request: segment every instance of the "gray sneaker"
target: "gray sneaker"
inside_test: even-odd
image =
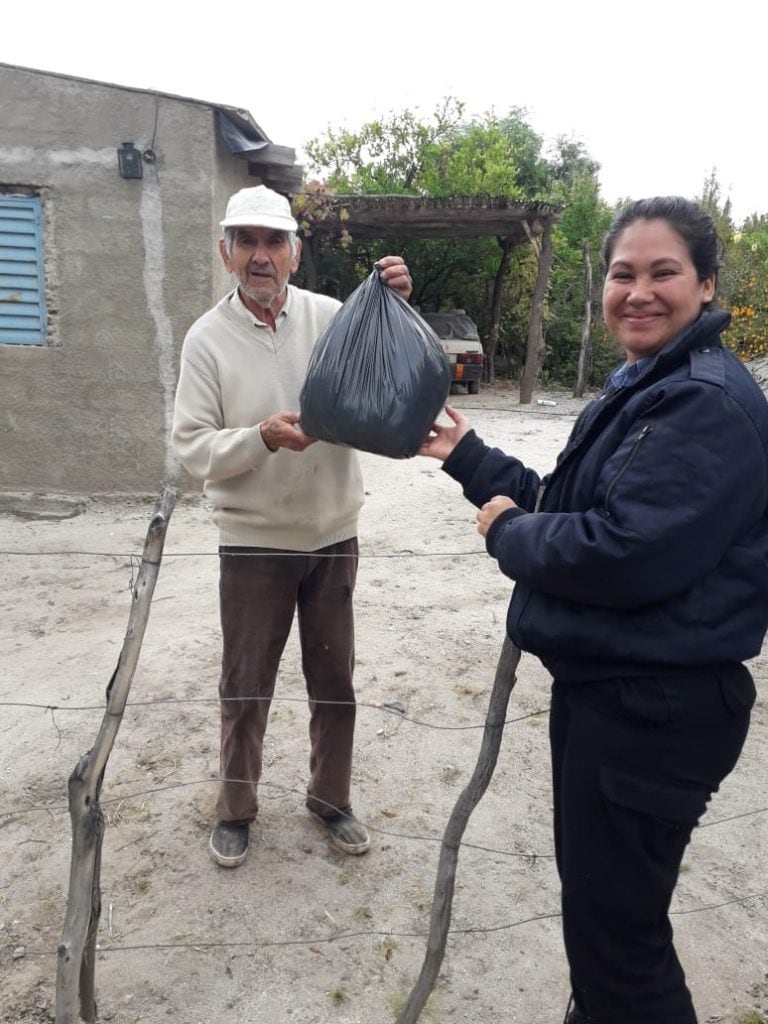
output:
[[[219,822],[212,831],[209,844],[209,851],[213,860],[222,867],[233,868],[243,863],[247,855],[249,844],[249,821],[230,821],[228,822]]]
[[[325,817],[312,812],[319,820],[323,824],[331,846],[348,855],[361,855],[368,851],[370,844],[370,839],[367,829],[353,814],[351,806],[330,816]]]

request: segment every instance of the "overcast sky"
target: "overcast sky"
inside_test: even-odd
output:
[[[754,211],[768,212],[767,62],[768,16],[764,0],[651,0],[627,4],[597,0],[510,3],[503,0],[474,0],[464,3],[411,0],[305,2],[233,4],[144,0],[40,0],[35,4],[5,4],[0,32],[0,61],[246,107],[273,142],[297,148],[330,126],[356,128],[370,118],[409,107],[426,116],[448,94],[465,102],[468,114],[504,113],[512,106],[528,107],[532,127],[547,138],[563,134],[581,139],[601,166],[600,179],[605,200],[660,194],[697,195],[713,166],[739,220]]]

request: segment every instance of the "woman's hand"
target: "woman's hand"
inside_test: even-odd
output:
[[[403,300],[408,300],[412,291],[412,280],[407,266],[402,258],[398,256],[385,256],[377,262],[381,275],[382,280],[397,292]]]
[[[469,421],[459,412],[449,405],[445,405],[445,411],[453,422],[453,426],[446,426],[435,423],[429,435],[420,448],[418,454],[435,458],[441,461],[445,461],[459,442],[471,428]]]
[[[503,512],[508,509],[517,507],[516,503],[511,499],[505,496],[494,496],[491,500],[483,505],[476,515],[478,525],[477,530],[485,538],[491,526],[497,517]]]

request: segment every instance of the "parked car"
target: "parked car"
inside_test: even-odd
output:
[[[456,393],[461,385],[466,385],[467,394],[478,394],[483,371],[484,355],[477,327],[463,309],[455,309],[449,312],[429,313],[420,313],[424,320],[430,325],[442,342],[452,370],[451,393]]]

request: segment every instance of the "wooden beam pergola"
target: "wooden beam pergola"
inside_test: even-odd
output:
[[[313,231],[338,234],[345,230],[357,238],[444,238],[494,236],[512,239],[515,245],[526,241],[530,234],[541,235],[547,224],[553,224],[561,219],[564,206],[542,202],[520,202],[504,196],[458,196],[442,198],[401,195],[335,195],[324,198],[324,215],[313,222]]]

